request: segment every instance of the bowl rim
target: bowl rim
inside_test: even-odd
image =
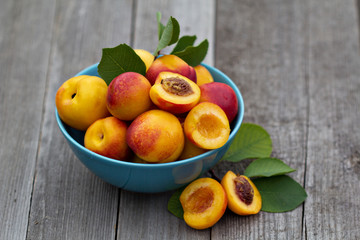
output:
[[[171,162],[151,164],[137,163],[118,160],[106,157],[91,151],[78,142],[70,135],[66,129],[62,120],[60,118],[56,107],[55,105],[55,110],[56,120],[59,127],[62,133],[65,137],[70,142],[77,147],[84,150],[88,154],[95,158],[99,158],[106,161],[110,164],[119,165],[123,165],[129,167],[146,168],[150,169],[155,168],[164,168],[173,167],[195,162],[216,153],[226,146],[226,142],[222,147],[216,149],[210,150],[204,153],[191,158]],[[235,93],[238,100],[238,112],[236,118],[233,120],[237,120],[237,121],[230,133],[227,143],[230,141],[230,145],[236,135],[242,123],[244,114],[244,104],[242,96],[240,91],[237,86],[228,76],[218,69],[202,62],[201,64],[205,67],[215,72],[219,75],[228,80],[227,84],[231,86]],[[77,73],[75,76],[83,75],[87,72],[92,70],[97,67],[99,63],[94,64],[89,66]]]

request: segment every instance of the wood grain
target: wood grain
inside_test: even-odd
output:
[[[183,220],[177,218],[167,211],[167,202],[171,195],[171,192],[162,194],[139,194],[122,191],[121,195],[120,206],[118,235],[118,239],[209,239],[210,230],[198,231],[194,230],[188,227]],[[145,0],[137,3],[135,24],[134,45],[137,48],[144,48],[151,51],[156,48],[158,39],[157,38],[156,11],[163,13],[163,23],[165,24],[169,17],[172,16],[179,20],[181,31],[181,35],[198,35],[198,41],[208,37],[211,42],[214,25],[214,21],[208,19],[214,19],[214,1],[194,1],[190,0],[184,1],[154,1],[150,2]],[[214,43],[210,43],[209,53],[213,52]],[[208,63],[212,64],[212,59],[208,57]]]
[[[360,187],[360,63],[356,5],[354,1],[310,1],[308,6],[309,18],[309,121],[308,154],[306,172],[306,187],[309,197],[305,205],[305,231],[307,239],[360,239],[360,200],[359,195]]]
[[[52,0],[2,0],[0,11],[0,236],[0,240],[35,239],[317,239],[360,239],[360,73],[358,1],[324,0],[313,1],[259,0],[223,0],[176,1],[156,0],[103,0],[56,1]],[[197,43],[207,37],[211,45],[205,62],[216,66],[235,81],[243,96],[245,104],[244,122],[253,122],[266,128],[273,140],[273,155],[297,170],[289,175],[305,187],[308,197],[304,204],[290,212],[276,214],[263,212],[255,216],[241,217],[227,211],[224,216],[213,228],[202,231],[192,229],[168,212],[167,204],[172,192],[157,194],[141,194],[121,190],[102,181],[85,168],[68,147],[55,121],[55,94],[61,84],[80,70],[100,60],[102,48],[115,46],[124,43],[153,52],[157,44],[156,11],[163,13],[163,24],[172,15],[180,22],[181,35],[198,35]],[[220,178],[230,169],[241,174],[249,161],[241,163],[221,163],[214,170]]]
[[[306,152],[307,114],[307,83],[305,74],[306,66],[306,14],[303,1],[237,1],[232,1],[218,1],[217,11],[216,46],[216,66],[232,78],[239,88],[244,98],[245,108],[244,122],[251,122],[261,125],[269,132],[273,142],[273,156],[282,159],[286,164],[298,170],[289,175],[302,184],[304,177]],[[212,230],[211,239],[302,239],[302,217],[303,209],[300,205],[295,211],[279,214],[261,212],[256,216],[241,217],[229,212],[224,216]],[[241,174],[249,162],[235,163],[227,163],[223,162],[216,167],[216,172],[221,179],[228,169]]]
[[[43,99],[45,94],[47,64],[50,52],[51,26],[54,14],[54,1],[35,0],[31,2],[19,0],[21,1],[2,1],[0,12],[0,125],[0,233],[0,239],[25,239],[28,219],[34,174],[42,120]]]
[[[100,1],[58,1],[56,6],[54,26],[52,30],[51,55],[49,59],[49,66],[44,111],[44,118],[36,171],[36,177],[33,193],[27,239],[115,239],[119,196],[120,190],[102,181],[85,168],[72,152],[60,132],[56,123],[54,114],[55,107],[54,100],[57,89],[63,82],[74,75],[82,69],[100,60],[102,48],[115,46],[122,42],[130,42],[131,13],[132,1]]]

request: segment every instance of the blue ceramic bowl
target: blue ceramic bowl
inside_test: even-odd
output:
[[[126,190],[137,192],[150,193],[163,192],[179,188],[189,183],[200,176],[214,166],[223,156],[229,147],[240,127],[243,118],[244,110],[244,103],[240,92],[237,87],[224,73],[213,67],[203,64],[210,72],[216,82],[222,82],[231,86],[234,90],[238,99],[239,105],[238,113],[231,125],[231,132],[228,140],[224,146],[218,149],[212,150],[198,156],[184,160],[167,163],[155,164],[144,164],[120,161],[108,158],[97,154],[85,148],[83,144],[85,132],[76,130],[66,125],[59,117],[57,110],[55,112],[58,125],[61,131],[74,153],[87,168],[103,180],[113,185]],[[97,70],[97,63],[80,72],[75,76],[82,75],[88,75],[99,76]]]

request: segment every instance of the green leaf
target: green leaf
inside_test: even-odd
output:
[[[290,167],[282,161],[280,159],[274,158],[261,158],[256,160],[255,160],[245,169],[245,173],[244,174],[248,177],[268,177],[277,175],[281,175],[296,171],[296,170]]]
[[[175,18],[171,17],[170,17],[167,23],[167,24],[163,30],[157,47],[154,53],[154,56],[158,56],[160,50],[177,42],[179,38],[180,28],[178,21]]]
[[[183,219],[183,215],[184,213],[180,200],[180,196],[183,191],[185,188],[186,187],[182,187],[173,193],[173,194],[170,198],[168,202],[168,211],[172,213],[175,216],[181,219]]]
[[[250,123],[243,123],[240,128],[231,145],[222,160],[233,162],[238,162],[245,159],[262,158],[270,157],[272,150],[272,144],[271,137],[265,129],[258,125]]]
[[[119,75],[125,72],[136,72],[145,75],[146,71],[146,67],[144,63],[131,47],[125,44],[121,44],[113,48],[104,48],[102,51],[102,57],[98,66],[98,72],[102,79],[103,78],[108,85],[109,85],[112,80]]]
[[[195,46],[190,46],[186,47],[183,51],[178,52],[174,52],[173,54],[179,57],[186,62],[191,66],[193,66],[193,67],[198,65],[202,62],[205,57],[207,53],[209,44],[207,39],[203,40],[198,46],[194,47]]]
[[[165,27],[161,22],[161,20],[162,16],[160,12],[157,12],[157,16],[158,30],[158,39],[160,40],[163,33]]]
[[[181,37],[172,51],[171,54],[178,52],[183,51],[186,47],[193,46],[194,43],[197,37],[195,35],[193,36],[185,36]]]
[[[294,209],[304,202],[307,196],[306,192],[302,186],[290,177],[286,175],[281,175],[268,178],[262,178],[254,179],[253,182],[256,186],[260,193],[262,200],[262,211],[268,212],[272,212],[276,213],[290,211]]]

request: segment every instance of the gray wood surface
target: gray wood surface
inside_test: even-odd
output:
[[[29,209],[31,203],[34,175],[42,123],[42,113],[45,92],[51,41],[51,31],[43,31],[51,29],[54,16],[54,1],[35,0],[31,2],[19,0],[21,1],[2,1],[0,9],[0,82],[0,172],[0,239],[25,239],[28,222]]]
[[[237,0],[166,1],[162,0],[104,0],[57,1],[53,0],[2,0],[0,4],[0,221],[0,240],[41,239],[360,239],[360,62],[358,8],[357,1],[343,0],[294,1],[278,0],[263,1]],[[182,35],[198,35],[198,43],[206,37],[211,44],[205,62],[216,66],[233,79],[242,93],[245,104],[244,122],[258,123],[268,130],[273,140],[273,156],[283,160],[298,171],[289,174],[306,188],[308,197],[304,204],[289,212],[276,214],[263,212],[255,216],[240,217],[227,211],[222,219],[212,228],[201,231],[192,229],[167,211],[167,202],[172,192],[157,194],[140,194],[121,190],[102,181],[84,167],[71,151],[57,127],[54,115],[55,106],[54,99],[58,87],[80,70],[98,61],[101,56],[101,49],[124,43],[153,52],[157,42],[156,11],[162,11],[164,23],[171,15],[179,19]],[[220,178],[229,169],[241,173],[248,162],[233,164],[222,162],[214,170]]]
[[[243,95],[245,106],[244,122],[250,122],[262,125],[271,135],[273,142],[273,156],[281,159],[298,171],[289,175],[302,184],[304,177],[304,165],[306,153],[307,88],[304,71],[306,66],[306,40],[305,36],[306,26],[306,12],[301,1],[272,1],[271,5],[268,1],[242,1],[241,5],[234,0],[224,2],[218,6],[217,37],[216,58],[215,65],[231,77],[237,84]],[[249,217],[240,217],[230,212],[213,229],[211,238],[218,239],[302,239],[302,217],[303,209],[301,205],[293,211],[280,214],[262,213]],[[239,174],[243,173],[244,163],[230,164],[222,163],[217,168],[218,177],[221,177],[231,168]],[[233,16],[230,20],[227,16]]]
[[[115,239],[120,190],[102,181],[83,166],[72,153],[59,130],[54,117],[55,106],[54,102],[56,91],[61,84],[80,70],[100,60],[102,48],[116,46],[120,41],[129,43],[131,32],[131,14],[132,1],[108,1],[104,2],[83,0],[84,1],[70,1],[58,1],[54,10],[55,14],[52,32],[51,53],[49,60],[48,82],[44,108],[44,117],[36,170],[35,180],[30,212],[27,239]],[[119,11],[115,14],[110,14],[114,9]]]
[[[360,239],[360,140],[360,75],[359,38],[358,27],[355,23],[358,19],[357,12],[353,1],[322,1],[320,2],[311,2],[308,7],[309,11],[309,112],[308,151],[306,165],[306,179],[305,186],[310,196],[306,202],[304,215],[306,235],[314,239],[322,237],[324,239]]]

